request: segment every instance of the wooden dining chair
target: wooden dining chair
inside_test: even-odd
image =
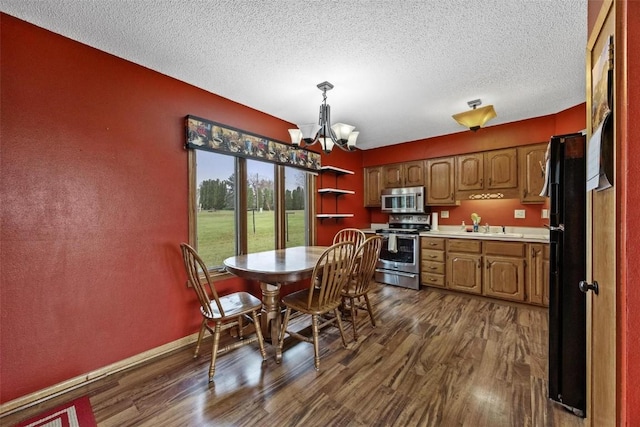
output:
[[[197,294],[201,306],[200,311],[203,317],[194,354],[194,358],[198,356],[205,329],[213,335],[213,343],[210,368],[209,369],[209,382],[213,381],[216,359],[218,355],[251,343],[258,342],[262,358],[266,361],[266,353],[258,315],[262,307],[262,302],[257,298],[246,292],[238,292],[223,296],[219,296],[209,274],[207,267],[194,249],[185,242],[180,245],[189,282]],[[219,345],[221,332],[235,327],[238,331],[238,340],[220,349]],[[244,318],[253,323],[255,330],[255,334],[248,338],[244,337]],[[204,284],[200,276],[204,274]]]
[[[331,246],[320,256],[313,271],[311,283],[308,288],[289,294],[282,299],[282,303],[286,309],[282,326],[279,336],[278,348],[278,354],[281,354],[286,333],[297,340],[313,343],[314,349],[314,365],[316,370],[320,370],[319,343],[319,330],[336,322],[339,329],[343,345],[347,346],[340,314],[338,309],[341,303],[341,293],[348,280],[355,250],[354,242],[342,242]],[[288,329],[290,319],[304,315],[310,315],[312,324],[312,337],[306,336]],[[334,316],[327,318],[322,316],[332,312]]]
[[[359,229],[353,228],[346,228],[338,231],[334,236],[333,240],[333,244],[340,243],[345,241],[349,241],[354,243],[356,248],[361,245],[364,241],[366,237],[365,233]]]
[[[352,271],[349,279],[341,294],[343,301],[343,305],[344,309],[350,309],[354,341],[357,341],[357,327],[356,322],[358,310],[367,310],[373,327],[375,327],[375,320],[371,305],[368,296],[376,265],[380,254],[382,243],[382,236],[373,236],[368,238],[356,249]],[[364,304],[361,303],[364,298]]]

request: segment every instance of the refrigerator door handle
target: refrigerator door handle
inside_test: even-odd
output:
[[[564,224],[560,224],[557,226],[552,226],[548,224],[544,224],[544,227],[548,228],[551,231],[564,231]]]

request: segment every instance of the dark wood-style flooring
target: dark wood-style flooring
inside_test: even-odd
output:
[[[263,363],[256,345],[240,348],[218,358],[215,382],[210,384],[207,375],[210,358],[210,337],[205,343],[198,359],[192,359],[193,345],[141,367],[113,375],[36,406],[0,419],[0,425],[10,425],[80,395],[89,394],[98,426],[445,426],[499,427],[504,426],[584,426],[582,420],[546,398],[548,321],[546,309],[510,303],[427,288],[417,291],[376,284],[371,294],[378,325],[373,329],[363,311],[359,317],[359,341],[343,349],[337,329],[330,327],[321,331],[321,372],[313,370],[313,345],[292,340],[285,346],[282,363],[275,364],[273,347],[267,345],[269,360]],[[345,322],[347,337],[351,338],[350,324]]]

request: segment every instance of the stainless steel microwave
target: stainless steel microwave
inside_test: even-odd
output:
[[[381,211],[388,213],[425,213],[425,187],[407,187],[403,188],[384,189],[381,196]]]

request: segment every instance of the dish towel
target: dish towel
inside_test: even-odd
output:
[[[540,194],[540,196],[549,197],[549,185],[550,177],[549,173],[550,169],[550,155],[551,143],[549,143],[547,147],[545,158],[544,168],[542,164],[540,165],[543,170],[544,178],[544,184]]]
[[[396,234],[391,233],[388,237],[388,243],[387,250],[392,253],[397,253],[397,238]]]

